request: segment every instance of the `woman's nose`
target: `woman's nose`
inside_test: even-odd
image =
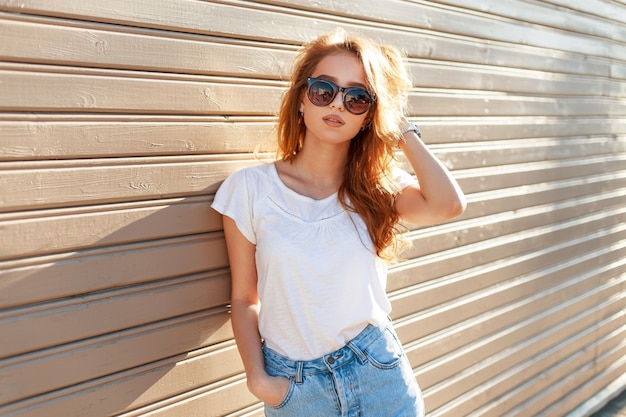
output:
[[[344,110],[343,97],[344,92],[340,90],[340,92],[339,90],[331,103],[330,102],[330,107],[334,108],[339,109],[342,111]]]

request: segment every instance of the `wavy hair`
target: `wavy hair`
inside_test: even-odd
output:
[[[357,57],[363,65],[369,90],[375,94],[375,103],[369,110],[366,120],[366,128],[362,130],[351,140],[342,183],[338,193],[341,203],[347,210],[355,212],[364,220],[377,254],[386,259],[393,259],[398,240],[398,230],[399,216],[394,208],[393,200],[399,189],[392,179],[392,170],[396,162],[395,151],[400,135],[398,127],[405,112],[411,82],[398,50],[390,46],[376,43],[363,37],[351,36],[341,29],[336,29],[305,45],[296,58],[290,84],[281,104],[278,122],[278,157],[285,161],[293,160],[302,148],[306,130],[303,119],[299,114],[299,106],[307,87],[307,81],[320,61],[327,56],[347,52]]]

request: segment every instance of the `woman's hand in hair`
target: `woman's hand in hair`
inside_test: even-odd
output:
[[[463,192],[449,171],[444,165],[425,145],[415,131],[405,132],[399,145],[414,171],[418,181],[418,185],[406,187],[395,199],[395,208],[402,219],[408,223],[424,226],[443,222],[459,215],[465,210],[467,204]]]

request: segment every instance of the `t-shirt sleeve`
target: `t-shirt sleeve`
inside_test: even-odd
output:
[[[246,174],[246,170],[242,169],[233,173],[222,183],[217,192],[211,207],[223,215],[230,217],[234,220],[239,230],[251,243],[256,244],[256,237],[253,225],[253,205],[252,201],[253,197],[250,192],[254,188],[251,188]]]
[[[393,180],[398,186],[401,190],[411,185],[416,185],[417,181],[412,175],[402,169],[398,167],[394,167],[392,171]]]

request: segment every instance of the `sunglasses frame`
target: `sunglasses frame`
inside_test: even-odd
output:
[[[342,102],[345,109],[352,114],[359,115],[366,113],[372,106],[375,102],[375,94],[362,87],[342,87],[329,80],[321,78],[307,77],[307,97],[312,104],[319,107],[323,107],[328,105],[334,101],[338,93],[342,92]],[[361,112],[355,112],[350,109],[348,104],[346,101],[346,95],[355,90],[366,93],[369,99],[369,103],[366,109]],[[316,104],[311,98],[311,87],[317,82],[327,83],[331,88],[333,93],[332,96],[326,104]]]

